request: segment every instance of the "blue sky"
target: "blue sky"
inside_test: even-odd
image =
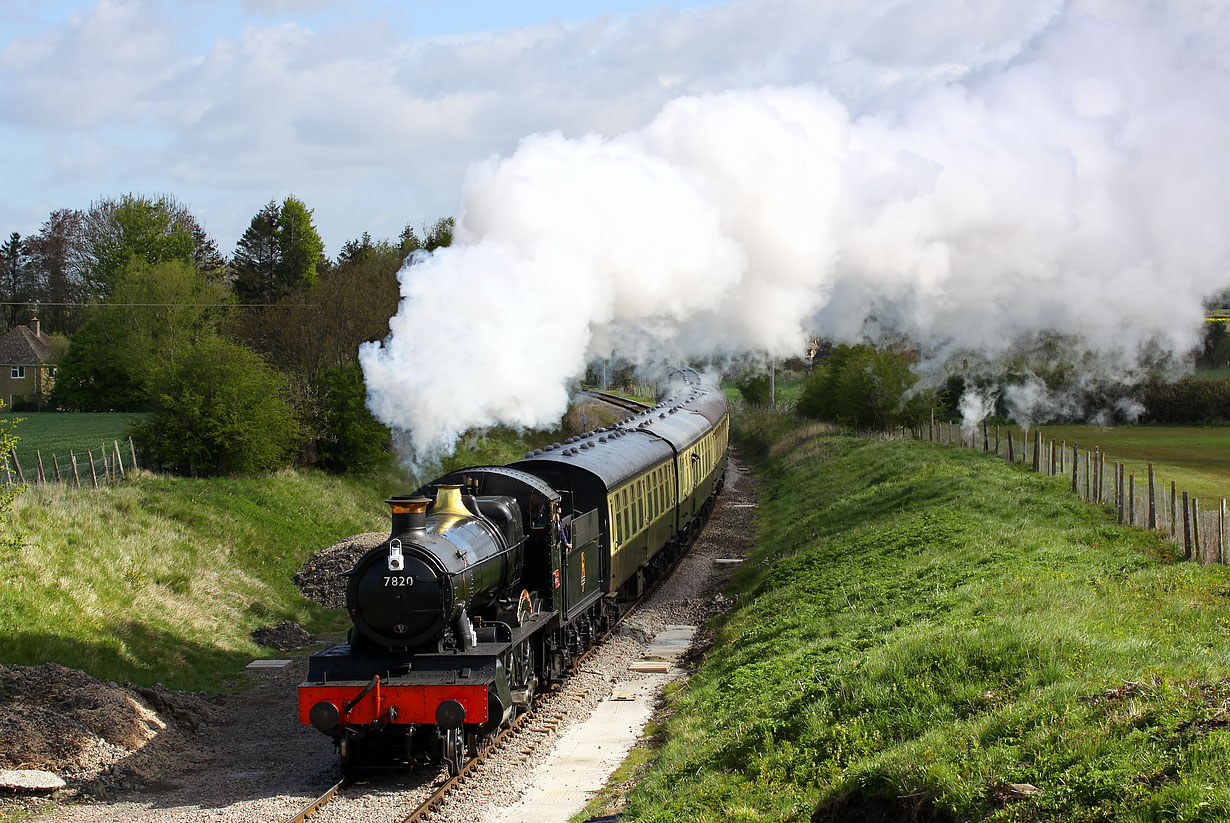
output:
[[[474,160],[513,149],[523,130],[587,130],[580,100],[567,102],[568,116],[540,111],[552,85],[578,73],[557,64],[578,59],[568,42],[577,29],[616,31],[645,15],[674,18],[684,10],[714,5],[686,0],[484,2],[338,2],[334,0],[102,0],[91,2],[0,0],[0,102],[7,114],[0,122],[0,167],[7,195],[0,203],[0,233],[33,233],[54,208],[85,208],[93,200],[130,191],[172,193],[191,207],[227,252],[261,204],[295,192],[313,207],[331,255],[348,238],[365,231],[391,237],[406,223],[424,224],[455,210],[463,171]],[[501,101],[518,113],[509,119],[498,116]]]

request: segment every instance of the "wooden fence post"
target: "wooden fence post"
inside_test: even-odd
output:
[[[1128,476],[1128,521],[1129,525],[1135,526],[1135,497],[1134,472]]]
[[[1191,512],[1189,506],[1188,494],[1186,490],[1182,493],[1183,513],[1183,538],[1184,560],[1192,560],[1191,523]]]
[[[55,473],[55,478],[57,483],[62,482],[60,469],[58,463],[58,457],[53,454],[52,457],[53,466]]]
[[[1060,447],[1057,456],[1057,468],[1056,472],[1058,475],[1062,475],[1066,473],[1064,463],[1065,463],[1066,447],[1066,439],[1062,439]]]
[[[1125,517],[1125,508],[1123,479],[1124,465],[1120,462],[1116,460],[1115,465],[1114,492],[1116,509],[1117,511],[1117,522],[1123,525]]]
[[[42,484],[46,484],[46,477],[43,462],[41,458],[41,451],[36,448],[37,474],[37,481]]]
[[[1014,444],[1014,438],[1010,429],[1008,431],[1008,441],[1007,462],[1011,463],[1015,463]]]
[[[1052,439],[1048,441],[1048,476],[1055,476],[1057,467],[1056,458],[1056,452],[1055,441]]]
[[[1079,447],[1078,443],[1074,442],[1072,451],[1071,478],[1071,491],[1074,495],[1078,494]]]
[[[114,451],[116,460],[121,478],[127,477],[122,461],[122,457],[120,449],[118,445],[118,441],[113,440]]]
[[[935,438],[934,435],[935,424],[934,415],[934,407],[930,411],[930,423],[928,432],[929,436],[928,440],[933,442]]]
[[[1199,512],[1198,505],[1198,498],[1193,496],[1191,500],[1192,528],[1192,546],[1194,559],[1202,563],[1204,562],[1202,541],[1201,537]]]
[[[80,481],[75,454],[71,449],[70,452],[70,457],[73,471],[74,485],[76,488],[80,488]]]
[[[997,455],[999,454],[1001,446],[1000,439],[1000,428],[998,424],[996,424],[995,429],[995,450]]]
[[[15,449],[11,451],[12,461],[17,473],[18,478],[20,483],[24,484],[26,482],[22,468],[18,459]]]
[[[1104,488],[1105,482],[1105,469],[1106,457],[1105,453],[1100,453],[1099,462],[1100,460],[1099,471],[1099,501],[1104,503],[1105,497],[1105,492]]]
[[[1171,485],[1170,503],[1171,521],[1171,532],[1172,538],[1178,542],[1180,538],[1177,519],[1177,501],[1176,482],[1172,480]]]
[[[1227,541],[1226,526],[1227,508],[1226,499],[1223,497],[1220,502],[1218,522],[1218,562],[1224,565],[1226,560],[1226,539]]]
[[[134,469],[138,468],[137,460],[135,454],[135,448],[133,444],[132,436],[129,436],[128,441],[130,448],[131,465]]]
[[[87,449],[87,455],[91,470],[93,481],[93,486],[96,490],[98,487],[98,482],[97,473],[92,455],[92,450]]]
[[[1156,492],[1154,468],[1152,463],[1148,463],[1148,528],[1155,531],[1158,527],[1156,504]]]
[[[1040,429],[1035,428],[1034,447],[1032,467],[1034,472],[1041,472],[1041,446],[1042,442]]]
[[[982,427],[983,431],[983,453],[989,452],[990,449],[989,444],[989,437],[987,424],[984,419]]]
[[[1095,446],[1093,458],[1094,462],[1093,471],[1093,491],[1091,501],[1097,503],[1101,503],[1101,468],[1104,464],[1101,460],[1100,447]]]

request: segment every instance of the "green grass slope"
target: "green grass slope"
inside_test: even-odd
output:
[[[770,418],[778,444],[745,440],[745,453],[764,454],[766,485],[758,550],[735,583],[739,604],[725,619],[710,655],[685,688],[671,697],[651,772],[632,794],[627,821],[821,821],[866,820],[976,821],[1227,820],[1230,812],[1230,570],[1171,562],[1170,547],[1146,533],[1115,525],[1104,510],[1078,503],[1059,478],[1049,479],[974,452],[921,443],[885,442],[803,431],[783,418]]]
[[[291,579],[308,556],[348,535],[387,528],[385,490],[378,482],[333,477],[322,473],[289,471],[258,477],[197,480],[140,474],[126,483],[96,491],[34,486],[16,500],[0,554],[5,579],[0,585],[0,663],[31,665],[53,661],[115,681],[158,682],[181,689],[217,689],[263,651],[248,636],[253,629],[292,618],[313,632],[340,628],[339,616],[302,598]]]

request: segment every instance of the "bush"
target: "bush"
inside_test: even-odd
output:
[[[321,432],[317,447],[317,462],[322,468],[335,473],[365,473],[379,468],[385,461],[391,441],[391,430],[375,419],[365,405],[366,389],[361,368],[358,364],[350,364],[341,368],[327,371],[317,380],[321,419]]]
[[[1139,397],[1146,410],[1144,419],[1154,423],[1178,425],[1189,424],[1225,424],[1230,418],[1230,380],[1193,377],[1188,376],[1170,383],[1154,380],[1139,387]]]
[[[894,425],[918,423],[923,420],[935,399],[931,392],[909,394],[917,380],[904,353],[890,350],[879,350],[867,345],[841,345],[833,351],[827,364],[817,370],[804,386],[797,407],[801,414],[859,429],[885,430]]]
[[[736,384],[745,402],[750,405],[761,406],[769,405],[771,400],[771,390],[770,379],[767,374],[760,374],[752,376],[748,376]]]
[[[178,360],[151,376],[153,412],[149,420],[133,427],[133,437],[152,452],[157,463],[167,470],[191,476],[245,474],[285,466],[302,436],[288,396],[285,378],[250,349],[208,334],[187,348]]]

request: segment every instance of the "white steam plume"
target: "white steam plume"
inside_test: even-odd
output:
[[[779,357],[798,353],[809,335],[844,341],[905,337],[934,359],[969,350],[991,360],[1044,329],[1076,342],[1089,360],[1130,368],[1145,349],[1189,350],[1197,339],[1203,296],[1230,282],[1230,70],[1230,23],[1220,6],[1196,4],[1073,4],[1057,7],[1048,23],[1003,55],[981,55],[976,72],[929,67],[934,77],[902,103],[885,94],[859,101],[813,84],[734,91],[676,99],[639,131],[612,137],[527,136],[511,156],[476,165],[467,180],[453,246],[401,271],[402,304],[384,344],[367,344],[360,353],[374,414],[409,433],[419,453],[448,448],[464,430],[499,423],[525,427],[551,426],[565,410],[569,385],[593,359],[615,354],[643,364],[753,352]],[[977,37],[979,32],[945,28],[942,2],[904,3],[937,28],[896,34],[919,52],[917,37]],[[1026,419],[1054,402],[1028,381],[1004,396]]]

